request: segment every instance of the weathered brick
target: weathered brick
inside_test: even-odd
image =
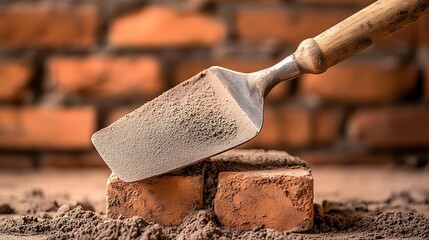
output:
[[[242,172],[221,172],[218,177],[218,182],[217,191],[214,202],[214,211],[220,223],[227,227],[239,230],[250,230],[256,227],[262,226],[265,228],[271,228],[280,231],[292,231],[296,232],[305,231],[311,228],[313,224],[313,179],[309,171],[301,169],[277,169],[273,170],[265,170]]]
[[[135,96],[144,96],[152,98],[160,94],[166,89],[166,85],[162,77],[160,64],[158,60],[152,57],[113,57],[97,55],[83,58],[75,57],[59,57],[51,59],[47,65],[48,76],[53,85],[61,91],[68,94],[95,97],[114,97],[129,98]]]
[[[25,5],[16,7],[0,8],[0,48],[19,48],[24,47],[51,48],[64,47],[77,48],[90,47],[96,42],[97,22],[98,15],[96,8],[92,6],[88,6],[76,8],[62,7],[42,7],[30,5]]]
[[[176,46],[180,47],[197,46],[211,46],[219,43],[224,39],[226,32],[225,27],[219,19],[205,14],[158,6],[150,6],[120,17],[114,20],[108,34],[108,40],[109,44],[115,47],[121,47],[125,48],[134,47],[165,47]]]
[[[107,215],[112,218],[140,216],[146,220],[169,226],[180,224],[186,215],[192,211],[196,207],[202,207],[203,199],[203,176],[167,176],[155,177],[131,183],[124,182],[112,173],[107,184]]]
[[[180,62],[177,66],[174,73],[174,84],[178,84],[188,79],[197,74],[201,71],[210,67],[211,66],[218,66],[240,72],[247,73],[255,72],[264,69],[273,65],[277,62],[276,61],[267,59],[258,59],[227,58],[223,59],[219,59],[210,61],[200,59],[196,59],[185,61]],[[290,83],[286,82],[282,82],[275,87],[269,94],[266,99],[271,102],[280,101],[284,99],[288,94],[290,90]]]
[[[0,59],[0,101],[16,100],[24,97],[28,91],[28,86],[30,79],[32,75],[32,68],[30,64],[26,61],[22,60],[12,60]]]
[[[377,59],[369,59],[366,61],[349,61],[333,67],[323,74],[317,75],[309,74],[302,77],[299,82],[299,89],[301,94],[308,96],[317,96],[328,101],[332,101],[356,104],[385,103],[393,102],[407,96],[413,91],[416,86],[417,80],[417,71],[415,67],[411,65],[405,66],[398,66],[387,62],[387,60]]]
[[[91,148],[90,138],[95,129],[96,116],[94,110],[89,107],[81,107],[65,109],[34,107],[24,107],[20,108],[6,107],[0,107],[0,149],[63,149],[67,150],[76,149],[86,149]]]
[[[347,127],[347,134],[349,139],[366,146],[376,148],[388,148],[397,149],[425,147],[429,147],[429,109],[425,107],[405,106],[401,107],[394,107],[367,109],[359,110],[352,115]]]
[[[44,154],[39,162],[39,166],[42,168],[107,168],[107,166],[103,160],[98,154],[94,153],[74,154],[48,153]]]

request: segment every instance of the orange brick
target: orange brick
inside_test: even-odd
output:
[[[23,155],[2,154],[1,156],[0,154],[0,169],[28,169],[33,168],[35,167],[35,163],[34,159],[29,156]]]
[[[40,162],[39,161],[39,166],[43,168],[107,168],[107,166],[103,160],[98,154],[94,153],[74,154],[70,154],[52,153],[43,155]]]
[[[313,224],[313,179],[309,171],[301,169],[276,169],[274,170],[266,170],[242,172],[221,172],[218,177],[218,182],[217,191],[214,202],[214,211],[220,223],[226,227],[238,230],[250,230],[256,227],[270,228],[280,231],[288,231],[299,232],[309,230]]]
[[[226,32],[224,25],[219,19],[205,14],[158,6],[150,6],[120,17],[114,20],[108,34],[108,38],[109,44],[115,47],[162,47],[177,46],[181,47],[190,46],[211,46],[219,43],[224,39]]]
[[[96,9],[91,6],[77,8],[57,7],[42,7],[30,5],[5,8],[0,8],[0,48],[15,48],[26,47],[49,48],[64,47],[79,48],[93,46],[96,40],[97,24],[98,13]]]
[[[63,149],[67,150],[72,149],[86,149],[91,148],[90,138],[95,129],[96,116],[94,110],[89,107],[82,107],[66,109],[31,107],[20,108],[2,107],[0,110],[0,149]]]
[[[342,117],[342,113],[336,109],[328,109],[312,110],[297,106],[285,106],[278,110],[280,114],[280,124],[282,129],[281,133],[283,145],[289,147],[303,147],[318,144],[326,144],[334,141],[339,135]]]
[[[119,179],[116,175],[112,174],[109,179],[107,185],[108,189],[107,196],[107,215],[112,218],[117,218],[121,216],[129,218],[135,216],[143,217],[145,220],[169,226],[181,224],[185,216],[197,207],[202,207],[203,199],[203,176],[166,176],[150,178],[136,182],[130,183],[125,182]]]
[[[2,59],[0,62],[0,101],[9,100],[14,100],[21,99],[25,96],[28,91],[28,86],[30,79],[32,75],[32,68],[28,62],[21,60],[10,60]]]
[[[306,38],[314,37],[348,17],[357,12],[360,8],[333,8],[329,9],[325,8],[303,8],[299,9],[295,8],[274,7],[264,8],[245,8],[241,9],[237,12],[235,26],[239,38],[252,42],[280,42],[298,46],[297,45]],[[418,24],[414,23],[399,31],[374,46],[373,49],[384,49],[395,50],[404,49],[410,51],[414,49],[418,41]],[[344,2],[339,0],[337,2]]]
[[[276,7],[278,8],[254,8],[242,9],[237,12],[235,26],[238,36],[243,39],[254,42],[273,41],[279,41],[289,43],[296,45],[306,38],[313,37],[342,20],[350,15],[355,11],[341,9],[340,10],[296,9]]]
[[[398,66],[396,64],[390,64],[380,59],[369,59],[366,61],[349,61],[338,65],[319,75],[304,75],[299,82],[299,87],[300,93],[306,96],[317,96],[329,101],[343,102],[357,104],[382,103],[394,102],[410,94],[416,86],[417,80],[417,71],[415,66]]]
[[[273,65],[277,62],[273,60],[263,59],[249,59],[231,58],[226,59],[218,59],[210,61],[198,59],[189,60],[180,62],[177,66],[175,70],[174,77],[174,85],[178,84],[188,79],[197,74],[203,70],[215,65],[239,72],[248,73],[255,72],[264,69]],[[290,83],[286,82],[282,82],[272,89],[268,96],[266,100],[272,102],[284,100],[288,94],[290,90]]]
[[[397,149],[425,147],[429,147],[429,109],[425,107],[420,107],[409,106],[405,107],[383,108],[365,109],[359,110],[354,114],[353,114],[347,127],[347,134],[349,139],[369,147],[378,148],[388,148]]]
[[[56,58],[50,59],[47,67],[49,78],[53,85],[61,91],[73,95],[81,95],[93,97],[114,97],[129,98],[135,96],[145,96],[151,98],[157,96],[166,89],[166,85],[161,75],[161,68],[158,60],[151,57],[115,57],[101,56],[97,55],[83,58],[73,57]]]

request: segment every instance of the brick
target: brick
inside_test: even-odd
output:
[[[299,148],[312,145],[325,144],[333,142],[339,135],[342,117],[342,113],[335,109],[310,110],[297,106],[284,106],[279,110],[280,116],[280,122],[282,130],[281,133],[283,146],[286,146]]]
[[[352,115],[347,127],[347,135],[350,140],[372,148],[386,148],[397,149],[429,147],[429,124],[429,109],[425,107],[409,106],[403,106],[401,107],[396,107],[365,109],[359,110]]]
[[[359,8],[335,8],[330,9],[312,8],[302,8],[300,9],[294,8],[274,7],[264,8],[243,8],[237,11],[235,22],[235,27],[238,37],[246,41],[255,42],[279,42],[297,46],[302,41],[307,38],[314,37],[331,27],[357,12]],[[404,49],[406,51],[413,51],[418,41],[418,23],[410,25],[377,44],[372,49],[383,49],[393,50]]]
[[[299,82],[299,90],[302,95],[307,96],[317,96],[324,100],[354,104],[361,104],[384,103],[394,102],[408,96],[415,89],[417,82],[417,71],[415,67],[411,65],[405,66],[397,66],[381,59],[369,59],[366,61],[349,61],[338,65],[319,75],[304,75]]]
[[[107,215],[111,218],[118,218],[121,216],[129,218],[135,216],[143,217],[145,220],[158,223],[162,225],[171,226],[180,224],[186,215],[195,209],[195,207],[202,207],[203,199],[203,178],[201,175],[197,176],[164,176],[151,178],[131,183],[125,182],[119,179],[116,175],[112,174],[109,179],[107,185]]]
[[[20,48],[24,47],[49,48],[65,47],[74,48],[86,48],[94,45],[96,40],[97,24],[97,20],[98,16],[96,8],[88,6],[78,8],[56,7],[42,7],[30,5],[24,5],[24,6],[4,8],[0,8],[0,48]]]
[[[0,157],[0,169],[30,169],[35,167],[35,161],[29,156],[20,154],[16,155],[10,154],[1,154]]]
[[[270,59],[251,59],[229,58],[225,58],[223,59],[218,59],[210,61],[199,59],[195,59],[184,61],[178,63],[174,73],[174,85],[178,84],[188,79],[197,74],[201,71],[210,67],[211,66],[218,66],[240,72],[247,73],[255,72],[264,69],[273,65],[277,62]],[[272,89],[272,90],[267,97],[267,101],[276,102],[284,100],[290,91],[290,83],[286,82],[282,82]]]
[[[158,60],[152,57],[113,57],[97,55],[82,58],[76,57],[59,57],[51,59],[47,65],[48,76],[53,85],[61,91],[67,94],[94,97],[130,98],[134,96],[145,96],[151,98],[156,96],[166,90],[166,85],[162,77],[160,64]]]
[[[94,110],[89,107],[80,107],[65,109],[53,108],[31,107],[11,108],[13,107],[0,107],[0,149],[28,150],[33,149],[61,149],[65,150],[80,149],[89,149],[92,145],[90,141],[91,136],[95,130],[96,115]]]
[[[120,17],[114,20],[108,34],[108,41],[111,46],[124,48],[135,47],[168,47],[211,46],[220,43],[224,38],[226,34],[225,26],[219,19],[205,14],[158,6],[150,6]]]
[[[218,183],[217,190],[213,205],[215,214],[221,225],[238,230],[250,230],[256,227],[270,228],[280,231],[288,231],[299,232],[309,230],[313,224],[313,179],[309,171],[301,169],[277,169],[273,170],[265,170],[242,172],[221,172],[218,177]]]
[[[73,154],[49,153],[43,155],[38,165],[42,168],[107,168],[107,166],[103,160],[99,155],[95,153]]]
[[[275,41],[280,41],[296,45],[306,38],[313,37],[342,20],[351,15],[355,11],[341,9],[340,10],[295,9],[278,7],[276,8],[246,8],[237,10],[235,26],[239,38],[254,42]]]
[[[0,101],[6,101],[22,99],[28,92],[28,85],[32,76],[33,71],[31,65],[27,62],[23,60],[10,60],[2,59],[0,62]]]

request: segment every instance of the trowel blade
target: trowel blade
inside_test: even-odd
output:
[[[124,181],[131,182],[140,180],[172,171],[225,151],[243,143],[255,137],[262,127],[262,119],[263,97],[259,92],[252,90],[247,81],[248,75],[217,67],[212,67],[171,89],[105,128],[95,133],[92,138],[92,142],[101,156],[114,173]]]

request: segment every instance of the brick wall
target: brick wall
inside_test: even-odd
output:
[[[299,41],[316,35],[374,0],[254,0],[228,1],[214,0],[174,1],[110,0],[28,1],[0,1],[0,167],[37,167],[104,166],[89,140],[91,134],[168,89],[211,65],[217,65],[240,71],[249,72],[267,67],[294,51]],[[268,97],[265,114],[265,125],[259,136],[242,147],[250,148],[284,149],[311,162],[357,163],[403,162],[414,164],[425,164],[429,158],[429,68],[429,18],[427,17],[358,55],[338,65],[321,75],[306,75],[297,80],[278,85]]]

